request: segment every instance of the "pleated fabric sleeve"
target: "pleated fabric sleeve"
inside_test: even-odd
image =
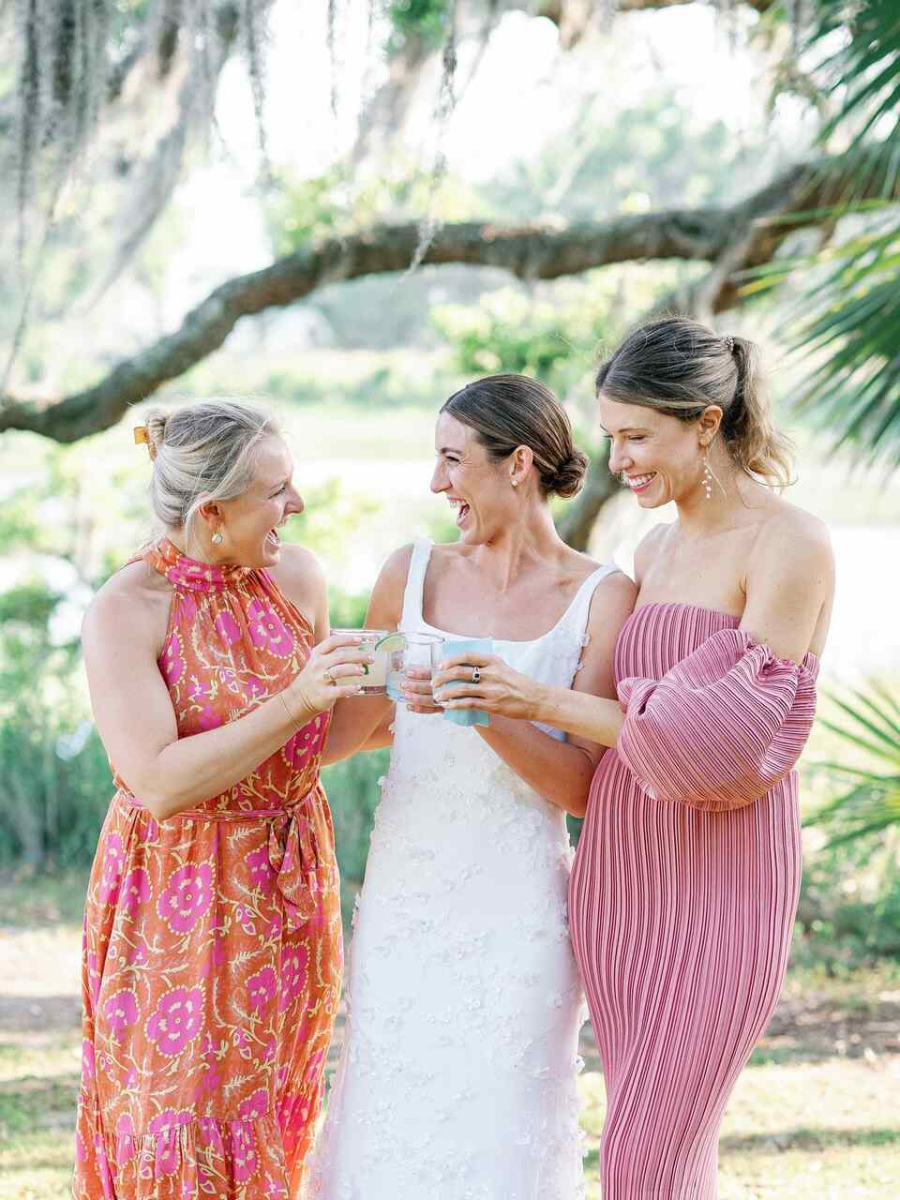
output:
[[[595,775],[571,879],[569,923],[603,1066],[608,1108],[599,1153],[604,1200],[717,1200],[718,1134],[729,1096],[777,1004],[787,964],[802,872],[797,773],[791,770],[812,724],[817,658],[809,653],[801,666],[780,660],[739,631],[736,616],[690,604],[650,604],[639,607],[625,624],[615,647],[615,676],[627,715],[618,745],[602,757]]]
[[[615,748],[645,793],[655,800],[676,802],[710,812],[733,810],[759,800],[791,772],[808,738],[816,712],[815,673],[806,665],[776,657],[767,646],[754,643],[748,635],[736,628],[717,631],[658,680],[633,676],[620,681],[617,694],[626,717]]]

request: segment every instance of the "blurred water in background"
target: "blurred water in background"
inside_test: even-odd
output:
[[[788,498],[822,517],[829,526],[837,561],[837,592],[831,630],[823,664],[823,675],[839,682],[854,683],[870,675],[898,678],[900,671],[900,488],[895,481],[887,488],[887,504],[866,524],[865,513],[851,504],[852,485],[836,475],[837,496],[818,481],[815,486],[799,487]],[[291,438],[297,461],[295,479],[302,493],[337,480],[349,505],[362,500],[369,509],[358,537],[351,534],[320,552],[328,581],[349,593],[364,594],[371,590],[383,561],[393,550],[417,537],[438,535],[439,540],[454,540],[453,515],[446,501],[428,490],[434,463],[431,458],[305,458],[302,440]],[[0,594],[34,572],[66,597],[53,616],[55,638],[61,642],[76,636],[91,592],[77,577],[69,562],[46,555],[0,557]],[[614,560],[626,573],[633,574],[633,554],[640,540],[654,523],[675,519],[674,506],[646,513],[624,492],[605,508],[592,539],[591,551],[599,560]],[[846,491],[849,522],[835,520],[843,487]],[[149,521],[141,527],[139,541],[150,533]]]
[[[837,591],[829,639],[823,663],[823,675],[841,683],[854,683],[869,675],[899,676],[900,668],[900,506],[898,502],[896,523],[840,524],[820,513],[829,527],[837,564]],[[434,522],[450,511],[445,500],[428,494],[433,462],[429,459],[379,461],[322,459],[298,461],[297,483],[313,486],[338,477],[345,488],[384,505],[383,528],[375,535],[354,543],[352,561],[333,565],[328,577],[351,592],[370,590],[385,556],[404,542],[428,534]],[[601,560],[613,559],[626,573],[633,574],[633,554],[640,540],[654,523],[674,521],[674,506],[649,513],[639,509],[629,495],[624,494],[609,505],[596,529],[590,551]],[[811,488],[790,495],[791,500],[815,512],[820,507]]]

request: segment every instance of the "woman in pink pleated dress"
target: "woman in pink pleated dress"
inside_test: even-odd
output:
[[[722,337],[690,319],[666,318],[637,329],[602,366],[597,377],[600,417],[610,444],[610,467],[648,510],[674,501],[678,519],[650,530],[635,555],[638,600],[617,641],[615,665],[619,702],[538,685],[484,655],[450,660],[434,683],[472,679],[472,666],[480,667],[480,684],[463,683],[458,703],[553,725],[609,747],[596,772],[570,885],[570,927],[604,1070],[609,1108],[600,1151],[604,1200],[715,1200],[719,1127],[732,1087],[773,1013],[785,973],[801,878],[797,777],[793,769],[814,722],[816,676],[833,606],[833,562],[826,530],[818,520],[784,501],[773,489],[791,476],[787,443],[773,428],[760,389],[756,347],[741,338]]]

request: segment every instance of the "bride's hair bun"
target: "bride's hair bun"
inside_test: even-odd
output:
[[[588,458],[580,449],[574,448],[572,453],[558,468],[548,486],[550,492],[566,499],[573,497],[581,490],[588,465]]]
[[[450,397],[440,409],[474,430],[478,441],[486,448],[490,461],[501,462],[522,445],[528,446],[534,454],[533,465],[539,476],[541,493],[546,497],[553,494],[566,498],[574,497],[581,488],[588,463],[587,456],[574,445],[570,420],[562,404],[552,391],[537,380],[518,374],[499,374],[474,381]]]

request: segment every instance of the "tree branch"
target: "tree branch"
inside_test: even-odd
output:
[[[553,279],[625,261],[660,259],[718,261],[733,246],[736,229],[746,241],[738,269],[768,261],[790,233],[825,220],[820,208],[837,200],[850,185],[846,160],[836,158],[791,168],[753,196],[731,208],[680,210],[615,218],[609,221],[558,228],[535,225],[512,227],[483,223],[445,225],[424,256],[425,264],[463,263],[503,268],[521,279]],[[326,284],[373,274],[407,270],[420,240],[417,225],[375,227],[345,240],[329,240],[283,257],[262,270],[232,279],[218,287],[186,316],[180,328],[116,367],[99,384],[59,400],[32,401],[0,396],[0,430],[28,430],[67,444],[114,425],[128,409],[217,350],[241,318],[298,301]],[[717,306],[737,287],[731,276],[719,282]],[[884,195],[884,177],[871,174],[869,195]],[[893,195],[900,200],[900,181],[895,181]]]

